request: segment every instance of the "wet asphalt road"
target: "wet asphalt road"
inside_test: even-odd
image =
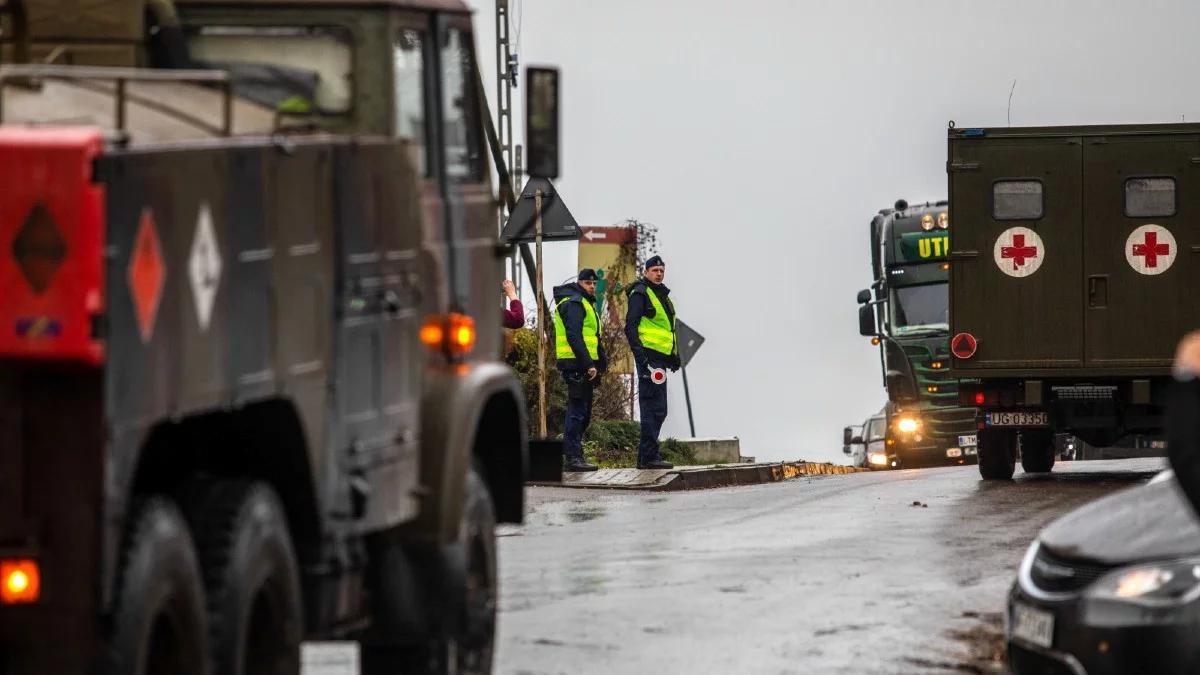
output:
[[[983,483],[975,466],[804,478],[782,483],[683,493],[624,493],[543,488],[530,489],[531,508],[525,526],[501,530],[499,555],[502,574],[497,673],[1004,673],[1002,635],[1004,596],[1026,547],[1041,526],[1078,505],[1149,478],[1165,464],[1163,460],[1144,460],[1060,463],[1049,477],[1018,474],[1012,483]]]

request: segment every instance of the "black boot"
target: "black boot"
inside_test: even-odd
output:
[[[644,462],[638,462],[638,469],[666,470],[674,468],[672,464],[661,459]]]
[[[596,465],[588,463],[587,461],[582,458],[566,458],[564,464],[564,472],[592,472],[598,469]]]

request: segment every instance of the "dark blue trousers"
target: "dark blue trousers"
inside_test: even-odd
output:
[[[563,452],[565,460],[583,460],[582,440],[583,435],[590,423],[593,399],[593,385],[587,379],[586,374],[571,372],[564,372],[563,377],[567,384],[568,392],[564,433]]]
[[[639,378],[638,392],[640,415],[640,434],[638,462],[643,463],[661,460],[659,445],[659,435],[667,414],[667,383],[655,384],[648,378]]]

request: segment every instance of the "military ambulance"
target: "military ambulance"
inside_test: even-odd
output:
[[[950,286],[952,372],[959,383],[960,404],[976,404],[981,475],[986,479],[1006,479],[1012,476],[1018,454],[1025,471],[1046,472],[1055,464],[1054,434],[1069,433],[1094,446],[1109,446],[1127,434],[1160,434],[1164,399],[1174,346],[1200,317],[1200,260],[1200,200],[1200,125],[1095,126],[1024,128],[957,128],[952,124],[947,135],[951,222]]]
[[[0,558],[0,674],[295,675],[305,654],[317,672],[490,672],[496,608],[495,524],[521,521],[527,444],[524,400],[515,374],[498,361],[500,261],[469,10],[458,0],[6,0],[0,4]]]
[[[861,335],[872,337],[878,344],[888,402],[883,411],[888,422],[884,451],[867,453],[871,468],[893,468],[974,462],[975,456],[974,409],[959,405],[956,382],[950,377],[948,297],[948,264],[950,221],[946,201],[911,205],[901,199],[890,209],[881,210],[869,224],[874,284],[859,293]]]

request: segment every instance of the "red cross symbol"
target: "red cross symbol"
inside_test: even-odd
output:
[[[1038,254],[1038,250],[1036,246],[1026,246],[1025,238],[1025,234],[1014,234],[1013,239],[1012,246],[1005,246],[1001,247],[1001,257],[1004,259],[1013,259],[1013,269],[1016,270],[1024,265],[1029,258],[1036,258]]]
[[[1133,256],[1144,256],[1147,268],[1157,268],[1158,264],[1158,256],[1166,256],[1170,255],[1170,246],[1165,243],[1159,244],[1157,240],[1157,233],[1149,230],[1145,235],[1145,240],[1143,244],[1135,244],[1132,249]]]

